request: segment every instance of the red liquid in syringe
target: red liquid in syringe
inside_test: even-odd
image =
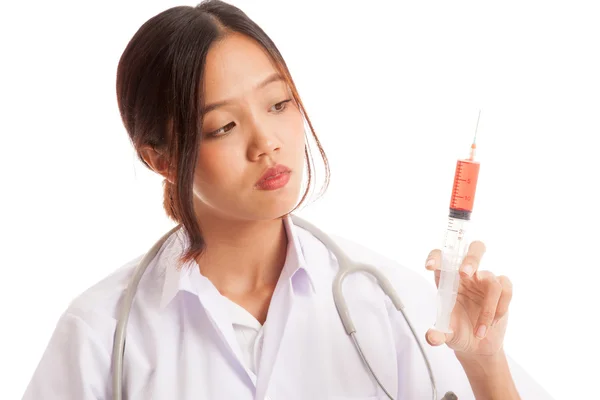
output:
[[[479,162],[474,160],[476,146],[474,142],[471,147],[471,153],[469,158],[457,161],[450,205],[450,217],[468,220],[473,209],[480,166]]]

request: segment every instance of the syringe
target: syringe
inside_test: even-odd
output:
[[[466,236],[468,225],[473,208],[480,165],[475,159],[476,139],[480,113],[479,113],[474,138],[468,159],[461,159],[457,161],[451,198],[448,224],[442,249],[442,258],[440,276],[437,295],[437,318],[434,326],[436,330],[446,333],[450,332],[450,317],[456,302],[460,279],[459,268],[466,253],[468,242]]]

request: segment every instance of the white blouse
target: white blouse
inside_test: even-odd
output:
[[[258,364],[262,350],[263,338],[263,327],[258,320],[244,308],[226,297],[224,297],[227,302],[234,331],[242,353],[242,358],[246,366],[256,375]]]

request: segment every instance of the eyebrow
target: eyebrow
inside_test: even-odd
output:
[[[263,88],[271,83],[281,81],[283,80],[282,76],[276,71],[254,87],[253,90],[256,91]],[[202,108],[201,114],[205,114],[218,108],[222,106],[230,104],[233,100],[225,100],[216,102],[209,104]]]

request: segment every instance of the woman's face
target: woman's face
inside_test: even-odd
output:
[[[295,207],[299,199],[304,167],[304,124],[302,116],[285,81],[279,78],[278,72],[265,50],[252,40],[242,35],[233,34],[212,46],[207,56],[204,80],[205,111],[202,126],[202,140],[199,150],[199,159],[194,178],[195,210],[201,216],[208,213],[229,219],[258,220],[274,219],[287,213]],[[276,189],[269,190],[256,184],[268,168],[280,164],[290,169],[288,183]]]

